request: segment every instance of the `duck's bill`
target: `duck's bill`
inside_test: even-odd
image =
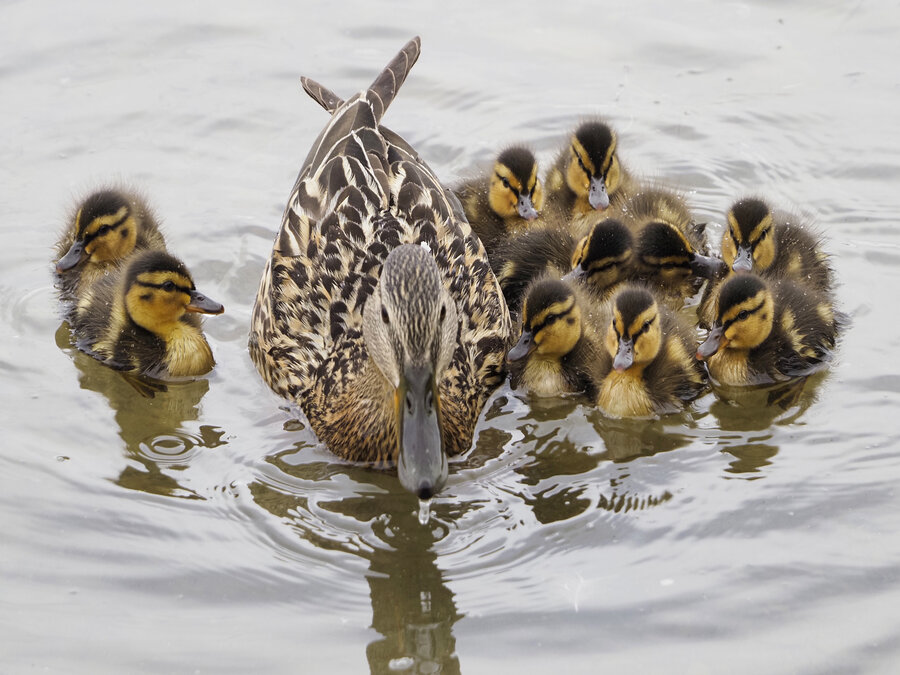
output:
[[[63,257],[57,262],[56,267],[57,273],[61,273],[75,267],[88,257],[85,249],[84,242],[80,241],[75,241]]]
[[[587,272],[581,264],[579,264],[566,274],[563,276],[561,280],[567,282],[580,282],[587,278]]]
[[[221,304],[196,291],[192,291],[190,295],[190,302],[185,309],[189,312],[193,312],[216,315],[224,312],[224,306]]]
[[[753,266],[752,251],[746,247],[739,247],[732,265],[732,270],[736,272],[747,272],[751,271]]]
[[[528,356],[533,351],[536,346],[534,342],[533,331],[524,331],[515,346],[508,352],[507,357],[508,361],[518,361]]]
[[[531,197],[527,195],[520,195],[517,205],[517,210],[520,217],[527,221],[531,221],[537,219],[539,215],[538,211],[535,208]]]
[[[429,499],[443,488],[448,476],[448,464],[441,437],[439,394],[432,369],[429,365],[405,367],[400,384],[395,393],[395,403],[399,434],[398,476],[403,487],[423,499]]]
[[[616,371],[621,372],[631,367],[634,361],[634,344],[632,339],[619,338],[617,352],[614,359],[613,366]]]
[[[699,345],[696,354],[696,358],[700,360],[705,360],[715,355],[718,351],[726,346],[726,342],[724,336],[724,329],[720,326],[716,326],[710,332],[704,342]]]
[[[609,198],[604,179],[596,177],[591,177],[588,198],[589,203],[594,210],[603,210],[609,207]]]
[[[690,262],[691,268],[694,275],[707,279],[716,279],[724,276],[727,270],[727,266],[721,259],[711,256],[705,256],[694,252]]]

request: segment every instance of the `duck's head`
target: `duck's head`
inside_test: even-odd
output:
[[[521,336],[517,343],[509,352],[507,358],[511,361],[517,361],[525,358],[534,353],[545,359],[556,360],[563,358],[576,346],[583,334],[581,311],[576,295],[568,284],[558,280],[546,279],[533,284],[529,290],[523,304]]]
[[[513,218],[521,218],[527,221],[536,220],[543,205],[543,189],[538,177],[538,165],[533,153],[526,148],[517,146],[503,151],[496,159],[491,177],[489,189],[489,203],[494,212],[504,219]]]
[[[167,253],[156,251],[147,251],[137,255],[128,263],[124,276],[124,303],[127,316],[139,326],[165,339],[178,327],[178,323],[187,312],[194,312],[208,314],[219,314],[224,311],[224,307],[196,290],[192,277],[183,263]]]
[[[566,175],[566,181],[569,187],[577,196],[586,198],[593,209],[604,210],[609,206],[610,196],[615,194],[622,182],[622,172],[617,156],[617,135],[605,124],[598,121],[590,121],[580,125],[570,139],[569,154]]]
[[[613,367],[618,373],[633,368],[641,370],[659,354],[662,340],[661,320],[657,303],[653,296],[647,289],[639,287],[629,287],[619,292],[613,300],[613,317],[605,337],[605,348],[613,359]]]
[[[143,227],[144,214],[127,195],[117,190],[102,190],[92,194],[83,201],[76,213],[74,225],[75,234],[74,241],[69,249],[56,264],[56,269],[59,274],[83,264],[100,264],[122,260],[134,251],[139,228]]]
[[[442,427],[439,382],[450,363],[457,344],[458,322],[456,305],[442,284],[433,255],[422,246],[407,244],[396,248],[386,257],[379,281],[364,307],[363,334],[367,351],[384,377],[394,389],[393,404],[398,433],[397,464],[401,484],[422,499],[428,499],[444,487],[448,474],[448,461],[443,448],[441,432]]]
[[[760,345],[771,333],[774,320],[774,304],[772,295],[765,282],[756,275],[748,273],[733,276],[723,284],[718,295],[716,320],[707,338],[698,348],[696,355],[698,359],[708,359],[723,349],[751,349]]]
[[[628,275],[633,252],[633,238],[630,232],[620,221],[613,219],[605,219],[593,226],[592,230],[578,244],[572,257],[572,269],[563,279],[579,281],[600,289],[607,288],[625,279]]]
[[[773,235],[774,223],[771,210],[767,203],[757,198],[746,198],[735,202],[729,210],[727,216],[727,230],[723,235],[721,250],[723,260],[733,271],[761,271],[767,269],[773,262],[775,255],[775,241]]]
[[[642,229],[637,242],[638,261],[643,269],[665,282],[676,284],[691,276],[711,279],[720,275],[724,269],[724,264],[716,258],[698,253],[679,229],[663,221],[648,222]]]

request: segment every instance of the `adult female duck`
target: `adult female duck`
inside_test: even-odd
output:
[[[319,438],[339,457],[386,466],[396,463],[402,485],[424,500],[440,490],[447,478],[447,458],[469,449],[477,417],[491,391],[502,381],[511,325],[507,308],[480,241],[472,234],[459,202],[402,138],[379,123],[420,53],[420,40],[410,41],[367,89],[345,101],[315,82],[303,80],[305,89],[333,115],[307,156],[292,192],[262,280],[253,313],[249,348],[252,358],[271,389],[301,406]]]

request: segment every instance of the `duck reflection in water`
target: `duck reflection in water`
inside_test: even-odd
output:
[[[289,522],[301,537],[317,547],[361,557],[368,562],[367,580],[372,608],[372,628],[381,635],[367,645],[366,655],[371,673],[460,673],[453,628],[461,616],[437,562],[436,543],[448,534],[443,523],[458,520],[465,506],[447,501],[434,502],[431,520],[424,526],[419,524],[416,499],[404,490],[392,475],[362,466],[325,462],[290,463],[306,448],[300,447],[300,453],[294,450],[269,457],[267,461],[280,471],[300,480],[307,488],[292,494],[284,492],[284,475],[279,478],[277,488],[259,480],[251,484],[250,490],[256,503],[283,521]],[[346,537],[334,536],[333,523],[324,522],[333,512],[336,521],[348,518],[363,524],[365,544],[361,546],[357,535],[346,531]],[[346,488],[347,479],[358,487],[348,496]],[[342,486],[331,491],[335,477]]]
[[[185,423],[198,420],[199,404],[209,387],[208,381],[203,379],[174,383],[165,383],[116,371],[80,351],[72,344],[69,326],[65,321],[56,332],[57,346],[70,355],[79,373],[79,383],[82,389],[101,393],[107,400],[115,415],[128,462],[114,482],[122,487],[158,495],[195,499],[202,498],[193,491],[179,484],[176,475],[188,466],[191,457],[199,447],[211,448],[222,444],[223,430],[202,424],[195,433],[185,432]]]

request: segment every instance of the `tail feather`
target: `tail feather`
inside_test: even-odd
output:
[[[334,92],[308,77],[301,77],[301,83],[307,94],[329,113],[332,113],[345,102]]]
[[[408,42],[388,64],[375,80],[369,88],[366,97],[371,103],[376,120],[379,124],[385,112],[395,97],[411,69],[418,59],[421,49],[421,39],[417,36]]]

